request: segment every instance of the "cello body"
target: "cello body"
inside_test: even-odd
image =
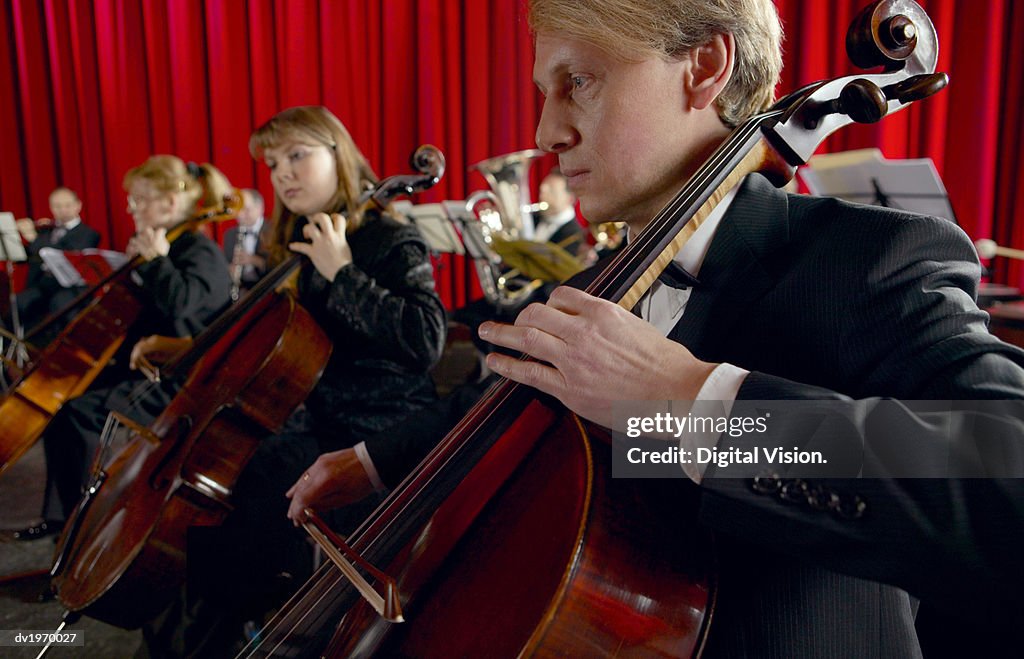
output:
[[[590,444],[580,423],[557,402],[507,381],[498,383],[346,542],[348,549],[394,582],[405,621],[392,624],[376,613],[332,564],[320,569],[242,654],[248,657],[655,656],[699,655],[714,608],[713,555],[686,495],[696,492],[686,481],[611,479],[607,447]],[[781,187],[831,133],[854,122],[870,123],[941,90],[948,83],[945,74],[935,73],[937,43],[934,29],[923,10],[911,0],[877,0],[856,17],[846,41],[861,69],[884,65],[884,71],[813,83],[736,127],[676,194],[588,285],[586,293],[632,310],[711,212],[748,173],[760,172]]]
[[[69,609],[121,627],[135,628],[161,611],[184,581],[187,527],[219,525],[231,510],[230,499],[235,481],[265,435],[278,430],[319,379],[332,347],[315,320],[289,295],[277,294],[264,297],[209,350],[191,371],[183,387],[149,429],[136,429],[126,444],[103,469],[102,481],[95,493],[79,502],[60,539],[53,583],[60,601]]]
[[[687,523],[698,492],[688,481],[612,479],[606,431],[594,429],[602,441],[592,441],[588,429],[573,414],[517,385],[502,381],[445,441],[469,429],[468,455],[447,453],[440,461],[448,464],[468,460],[476,466],[446,494],[445,474],[434,470],[429,457],[349,539],[352,548],[395,581],[406,619],[401,625],[384,621],[354,590],[331,563],[325,564],[281,610],[243,655],[248,657],[479,656],[553,655],[570,656],[688,656],[698,654],[705,637],[715,594],[711,534]],[[517,416],[496,418],[494,400],[505,399],[499,411],[522,410]]]
[[[49,345],[41,351],[34,363],[0,400],[0,476],[40,438],[51,420],[65,403],[85,392],[124,342],[126,332],[134,323],[142,309],[138,288],[126,275],[131,271],[126,269],[125,275],[105,284],[87,307],[71,321]]]
[[[51,420],[66,402],[84,393],[104,369],[124,342],[127,333],[141,314],[145,304],[145,293],[132,279],[135,268],[145,261],[137,256],[105,277],[92,288],[83,292],[63,310],[53,314],[31,333],[55,322],[80,305],[89,302],[35,358],[32,364],[0,399],[0,476],[42,436]],[[193,217],[168,230],[167,239],[172,242],[185,233],[199,228],[203,223],[232,219],[241,207],[241,195],[237,192],[225,196],[222,207],[201,208]]]
[[[499,444],[438,511],[399,564],[389,569],[404,597],[405,623],[387,623],[363,601],[344,618],[324,656],[335,658],[375,655],[393,657],[553,656],[621,656],[680,657],[697,656],[706,636],[715,598],[713,547],[708,531],[686,521],[695,519],[696,488],[686,480],[612,479],[609,442],[592,440],[608,431],[582,425],[574,415],[562,411],[541,424],[549,426],[512,474],[504,474],[518,446]],[[436,555],[451,542],[443,536],[466,526],[467,512],[501,479],[507,479],[440,562]],[[538,414],[528,408],[526,417]]]

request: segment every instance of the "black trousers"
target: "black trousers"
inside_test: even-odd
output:
[[[65,288],[54,282],[49,285],[43,285],[27,288],[17,295],[18,314],[20,323],[26,333],[33,329],[51,314],[63,309],[81,293],[87,287],[75,287]],[[51,341],[74,315],[70,313],[67,318],[55,323],[42,334],[32,337],[32,343],[39,347],[43,347]]]
[[[143,425],[148,425],[159,415],[171,400],[170,385],[154,386],[140,380],[130,380],[114,386],[90,391],[66,403],[51,421],[43,438],[47,471],[47,486],[42,515],[44,519],[65,521],[77,504],[88,481],[92,464],[101,440],[101,434],[109,412],[116,411]]]
[[[284,494],[322,453],[352,444],[345,428],[338,428],[328,442],[311,430],[302,411],[292,416],[282,433],[264,439],[238,479],[231,499],[234,510],[220,527],[192,527],[188,534],[186,586],[164,612],[143,626],[144,643],[136,658],[220,657],[233,656],[238,650],[244,622],[255,619],[260,625],[266,612],[278,606],[313,574],[313,548],[306,532],[293,526],[287,515],[289,501]],[[323,515],[331,527],[346,535],[374,509],[383,497],[374,493],[361,502]]]

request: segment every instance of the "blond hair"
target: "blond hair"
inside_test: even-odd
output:
[[[328,203],[330,212],[346,213],[347,233],[357,230],[364,220],[359,203],[359,197],[365,190],[376,185],[378,178],[340,120],[323,106],[299,106],[283,110],[258,128],[250,137],[249,148],[253,159],[261,159],[265,151],[292,140],[312,141],[332,149],[335,159],[337,175],[337,190]],[[286,246],[291,240],[297,218],[288,210],[275,192],[271,218],[273,223],[272,243],[268,246],[271,264],[279,263],[291,255]]]
[[[232,187],[222,172],[210,163],[197,164],[187,163],[174,155],[153,155],[141,164],[129,170],[124,176],[123,187],[127,191],[135,180],[146,180],[160,193],[183,194],[187,202],[186,207],[194,213],[203,208],[221,206],[226,195],[231,193]]]
[[[596,46],[624,61],[641,61],[653,55],[668,61],[707,43],[716,34],[732,34],[735,41],[735,63],[731,79],[716,101],[719,116],[726,125],[735,126],[771,105],[782,66],[781,48],[782,30],[776,9],[771,0],[530,0],[528,18],[533,34],[546,33],[580,40]]]

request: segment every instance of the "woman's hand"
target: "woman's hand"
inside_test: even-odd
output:
[[[141,230],[129,240],[126,252],[130,259],[137,255],[148,261],[161,256],[165,256],[169,253],[170,245],[166,237],[166,228],[155,229],[147,227]]]
[[[317,213],[310,218],[308,223],[303,228],[303,235],[311,242],[307,243],[296,242],[288,244],[290,249],[309,258],[318,272],[328,281],[332,281],[340,269],[352,262],[352,253],[345,234],[347,222],[343,215],[335,214],[329,217],[324,213]]]
[[[191,337],[172,337],[156,335],[152,335],[139,340],[133,347],[129,359],[129,367],[133,370],[139,370],[151,381],[159,381],[159,371],[155,365],[164,363],[179,352],[188,348],[192,342]]]
[[[369,477],[353,449],[349,448],[321,455],[285,494],[291,501],[287,515],[297,527],[304,521],[303,510],[308,507],[318,512],[337,508],[359,501],[372,493],[374,489]]]

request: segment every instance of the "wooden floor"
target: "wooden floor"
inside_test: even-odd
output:
[[[58,601],[39,602],[39,595],[47,589],[49,567],[53,558],[54,536],[26,542],[13,539],[12,532],[37,521],[41,508],[45,478],[45,466],[41,441],[0,478],[0,630],[53,631],[61,620],[63,609]],[[84,617],[71,628],[83,632],[84,647],[50,649],[47,657],[117,659],[132,658],[141,644],[141,632],[124,630]],[[0,647],[0,656],[7,658],[36,657],[41,647]]]

